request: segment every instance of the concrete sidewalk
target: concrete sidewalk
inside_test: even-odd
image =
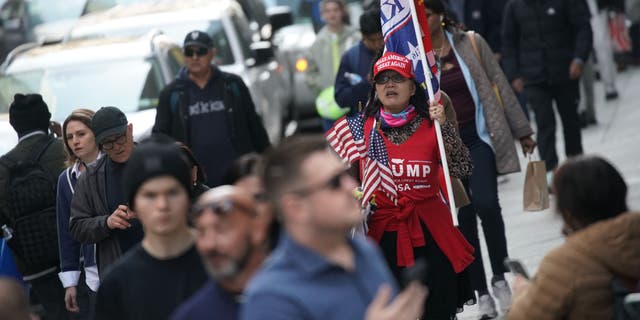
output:
[[[601,83],[596,82],[595,87],[596,109],[598,124],[582,130],[583,146],[586,154],[597,154],[611,161],[623,175],[628,185],[628,203],[631,210],[640,210],[640,68],[632,68],[618,75],[617,83],[620,96],[616,101],[604,102],[604,90]],[[551,199],[551,209],[539,212],[526,212],[522,210],[522,194],[524,179],[524,172],[508,175],[508,181],[499,185],[499,195],[506,227],[508,246],[510,256],[521,260],[528,270],[530,275],[534,275],[541,260],[550,249],[562,243],[563,239],[560,233],[561,220],[553,211],[553,195]],[[565,158],[561,123],[558,117],[557,148],[561,161]],[[469,320],[477,318],[477,306],[471,306],[459,315],[459,319]],[[483,260],[488,280],[491,276],[490,264],[486,248],[482,239]],[[526,159],[521,156],[522,169],[526,168]],[[507,279],[511,281],[511,276],[507,273]]]

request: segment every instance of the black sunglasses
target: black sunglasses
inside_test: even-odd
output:
[[[240,210],[252,215],[256,214],[254,209],[244,205],[241,203],[230,199],[226,199],[221,201],[213,202],[198,204],[194,205],[191,210],[193,215],[198,216],[205,210],[209,210],[217,215],[228,215],[234,208],[238,208]]]
[[[126,142],[126,134],[123,134],[113,139],[102,143],[102,146],[103,150],[108,151],[114,148],[115,144],[122,145]]]
[[[375,84],[382,85],[388,83],[390,80],[395,83],[401,83],[407,80],[408,79],[398,74],[395,74],[390,76],[388,75],[383,75],[379,76],[374,79]]]
[[[350,176],[349,172],[349,168],[345,168],[333,176],[323,183],[317,185],[299,189],[292,192],[303,196],[307,196],[312,194],[323,189],[327,189],[332,191],[337,190],[342,186],[343,177]]]
[[[209,49],[204,47],[198,47],[196,48],[185,48],[184,51],[184,55],[187,57],[191,57],[195,54],[197,57],[201,57],[207,55],[209,51]]]

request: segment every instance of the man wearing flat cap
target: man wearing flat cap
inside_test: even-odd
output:
[[[143,236],[143,230],[140,223],[129,208],[129,204],[122,189],[122,181],[124,177],[124,169],[134,149],[133,134],[133,128],[122,111],[115,107],[102,107],[95,113],[91,123],[96,143],[106,155],[95,162],[78,180],[75,193],[71,205],[70,230],[75,239],[84,243],[95,243],[99,275],[101,279],[106,269],[128,250],[140,242]]]
[[[102,281],[96,297],[96,320],[109,319],[128,319],[143,320],[167,319],[173,310],[202,286],[206,280],[206,273],[195,247],[193,238],[187,223],[187,213],[190,207],[191,183],[191,168],[181,150],[173,141],[153,137],[137,146],[126,166],[122,186],[130,208],[141,222],[145,230],[144,239],[113,265]],[[216,317],[212,313],[209,317]]]
[[[270,145],[269,139],[261,119],[257,114],[248,89],[240,77],[220,70],[212,61],[217,54],[211,38],[206,32],[194,30],[186,35],[183,48],[186,64],[175,80],[164,88],[160,95],[153,132],[168,135],[190,147],[198,161],[202,164],[207,177],[206,184],[211,187],[219,186],[224,172],[236,158],[244,154],[254,152],[260,153]]]
[[[64,291],[57,277],[59,262],[57,250],[57,237],[55,223],[55,198],[56,178],[64,169],[65,154],[63,142],[49,135],[49,130],[51,114],[47,105],[39,94],[16,94],[9,109],[10,123],[18,135],[19,139],[18,144],[0,159],[0,226],[7,224],[14,234],[8,242],[15,256],[18,269],[45,310],[47,319],[65,319],[67,315],[64,302]],[[43,169],[39,172],[45,174],[34,189],[34,184],[26,181],[22,184],[23,188],[17,186],[15,181],[27,176],[33,181],[38,178],[35,167],[26,168],[18,164],[33,161]],[[53,225],[43,224],[38,225],[37,221],[53,221]],[[28,173],[18,173],[26,169]],[[46,183],[49,174],[50,184]]]

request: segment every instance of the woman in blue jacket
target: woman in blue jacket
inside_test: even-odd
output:
[[[68,311],[75,314],[82,319],[90,319],[96,292],[99,285],[98,272],[95,259],[95,244],[82,244],[73,238],[69,229],[70,207],[77,180],[86,169],[88,165],[94,162],[100,156],[100,152],[91,129],[91,120],[95,112],[87,109],[77,109],[72,112],[63,123],[63,139],[68,158],[67,162],[68,168],[59,175],[57,190],[57,216],[60,262],[61,271],[59,277],[65,290],[65,304]],[[80,282],[83,268],[86,285]]]

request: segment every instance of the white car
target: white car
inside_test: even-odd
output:
[[[251,25],[238,2],[230,0],[156,0],[124,5],[99,13],[86,15],[80,19],[70,32],[67,39],[86,39],[127,35],[143,34],[155,29],[160,30],[177,44],[182,45],[184,38],[188,32],[195,30],[205,31],[212,37],[217,53],[214,63],[224,71],[240,75],[249,89],[258,114],[262,116],[264,125],[272,142],[278,142],[283,132],[283,120],[288,118],[289,106],[292,100],[288,70],[276,61],[270,42],[260,41],[260,36]]]
[[[155,109],[161,89],[173,79],[183,64],[180,48],[159,32],[139,37],[109,38],[69,42],[60,44],[39,46],[35,45],[25,45],[17,48],[1,67],[0,82],[0,154],[4,154],[17,144],[17,135],[9,123],[8,108],[16,93],[40,93],[52,112],[52,119],[61,122],[76,108],[87,108],[96,110],[103,106],[116,106],[125,112],[134,129],[134,138],[139,139],[149,135],[155,122]]]

